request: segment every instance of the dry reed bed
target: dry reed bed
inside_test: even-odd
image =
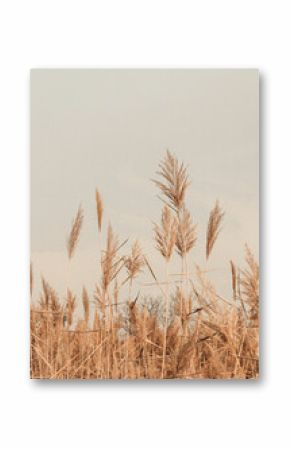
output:
[[[77,298],[68,286],[65,302],[61,301],[57,293],[43,277],[42,282],[42,294],[37,304],[31,303],[31,377],[55,379],[131,379],[208,378],[212,379],[257,378],[259,371],[259,340],[258,330],[259,294],[259,268],[250,250],[246,247],[246,268],[241,269],[229,260],[232,283],[232,298],[221,298],[198,265],[193,275],[189,264],[192,257],[190,253],[197,239],[196,227],[185,202],[186,193],[190,183],[186,168],[169,150],[159,165],[158,179],[153,180],[159,190],[163,205],[160,223],[154,223],[153,234],[156,247],[164,261],[164,282],[158,279],[148,259],[143,253],[138,241],[134,241],[126,257],[120,253],[129,245],[128,241],[120,241],[109,223],[107,230],[105,246],[101,248],[104,206],[100,193],[96,190],[96,204],[101,276],[91,298],[84,286],[81,298]],[[159,287],[161,294],[154,307],[139,294],[132,298],[134,283],[140,273],[145,270],[150,274],[153,283]],[[209,216],[205,246],[206,259],[210,257],[220,231],[224,213],[217,201]],[[83,223],[84,213],[80,206],[73,222],[67,245],[69,259],[74,255]],[[170,275],[170,264],[173,257],[178,257],[180,261],[179,285],[173,284]],[[81,299],[83,308],[83,317],[76,316],[76,305]],[[121,304],[119,300],[120,294],[125,288],[127,292],[127,300]],[[33,289],[33,271],[31,266],[31,297]],[[94,302],[94,311],[89,305]]]

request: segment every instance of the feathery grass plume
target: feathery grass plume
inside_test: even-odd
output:
[[[139,243],[137,239],[133,244],[132,246],[130,255],[125,258],[125,264],[128,274],[129,279],[132,280],[138,275],[138,273],[142,271],[142,267],[144,266],[144,261],[141,248]]]
[[[100,194],[98,190],[96,190],[96,205],[98,224],[98,229],[100,233],[101,231],[102,226],[103,214],[104,208],[102,199]]]
[[[97,283],[95,286],[94,299],[100,304],[102,304],[102,292],[100,287]]]
[[[117,235],[114,234],[111,224],[109,224],[108,227],[106,248],[103,252],[101,263],[102,273],[102,286],[104,291],[106,292],[110,284],[116,277],[122,268],[124,264],[124,258],[118,256],[118,252],[122,246],[124,246],[127,241],[126,239],[122,244],[119,245],[119,241]]]
[[[216,203],[210,214],[208,222],[206,240],[206,258],[208,259],[212,251],[214,245],[220,232],[220,227],[224,214],[224,213],[220,207],[219,203],[217,200]]]
[[[68,290],[67,288],[66,310],[67,316],[67,322],[69,327],[71,326],[73,321],[73,317],[76,307],[76,297],[69,288]]]
[[[50,308],[53,313],[58,314],[62,309],[62,307],[58,296],[55,290],[51,287],[49,287],[50,289]]]
[[[79,237],[81,229],[83,222],[84,215],[83,210],[81,206],[79,206],[77,213],[74,220],[73,221],[72,226],[69,237],[67,243],[67,248],[69,260],[73,256]]]
[[[62,306],[56,291],[55,291],[45,279],[46,278],[42,277],[42,286],[43,294],[42,294],[39,302],[41,309],[41,311],[45,313],[46,317],[46,334],[48,331],[48,326],[56,327],[59,322],[61,318],[62,312]]]
[[[60,312],[61,308],[60,302],[58,296],[56,292],[50,285],[42,275],[42,294],[40,300],[40,304],[41,308],[47,311],[49,310],[52,312],[56,313]]]
[[[253,254],[246,244],[246,258],[247,268],[241,271],[241,280],[242,292],[245,297],[245,301],[250,311],[250,320],[258,320],[259,310],[259,265],[255,260]]]
[[[233,261],[231,260],[230,262],[232,278],[232,283],[233,299],[236,300],[237,294],[237,272],[236,267]]]
[[[40,301],[40,304],[42,308],[48,309],[50,305],[50,301],[52,292],[52,289],[49,284],[42,275],[41,281],[42,281],[42,293]]]
[[[154,223],[154,236],[156,244],[156,248],[167,261],[171,258],[176,241],[177,233],[177,221],[170,211],[169,207],[165,205],[162,210],[161,223],[160,225]]]
[[[196,242],[197,238],[196,231],[196,225],[193,225],[192,219],[189,211],[184,207],[183,207],[179,215],[178,220],[178,228],[177,232],[176,243],[177,252],[182,258],[190,251]]]
[[[184,203],[185,196],[186,190],[190,183],[188,177],[186,168],[183,163],[179,163],[177,158],[167,149],[166,155],[163,160],[159,164],[159,170],[156,174],[161,177],[162,181],[157,180],[153,179],[153,181],[160,190],[162,195],[165,199],[165,203],[172,208],[177,212],[180,210]]]
[[[102,312],[104,316],[105,314],[105,302],[103,293],[99,285],[97,284],[96,283],[94,294],[94,298],[96,302],[97,302],[100,307],[100,308]]]
[[[82,300],[84,312],[84,319],[86,323],[86,325],[88,325],[90,312],[89,305],[89,297],[87,291],[85,287],[83,287],[82,294]]]

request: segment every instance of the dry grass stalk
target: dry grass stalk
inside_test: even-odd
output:
[[[163,344],[162,361],[161,378],[165,378],[164,377],[166,366],[166,358],[167,338],[168,316],[169,297],[168,280],[168,263],[172,255],[174,247],[176,243],[177,232],[178,224],[177,220],[172,214],[168,206],[165,205],[162,212],[161,222],[160,226],[155,223],[154,231],[156,246],[159,251],[166,261],[166,280],[165,303],[165,318],[164,335]]]
[[[220,227],[224,214],[224,213],[221,209],[217,200],[216,203],[214,207],[210,213],[207,230],[206,241],[206,258],[208,259],[212,251],[214,245],[220,232]]]
[[[171,213],[169,208],[165,205],[162,211],[161,223],[160,225],[156,224],[154,226],[154,236],[156,244],[156,248],[167,261],[171,258],[176,241],[177,233],[177,226],[178,226],[176,218]]]
[[[233,261],[231,259],[230,263],[232,278],[232,283],[233,299],[236,300],[237,296],[237,272],[236,267]]]
[[[98,190],[96,190],[96,205],[98,224],[98,231],[101,232],[103,217],[104,208],[102,199],[100,194]]]
[[[89,322],[90,311],[89,304],[89,297],[87,291],[85,287],[83,287],[82,294],[82,299],[84,314],[84,319],[86,323],[87,326]]]
[[[60,303],[58,296],[56,292],[50,285],[42,275],[42,292],[43,292],[40,299],[40,304],[45,310],[49,310],[53,312],[59,312],[61,308]]]
[[[105,301],[104,294],[101,287],[97,284],[95,286],[94,299],[96,300],[97,304],[101,309],[102,313],[105,314],[105,308],[106,306]]]
[[[101,263],[102,275],[102,285],[104,292],[106,292],[111,282],[115,279],[121,268],[124,264],[123,258],[118,256],[118,250],[127,242],[123,242],[120,246],[119,243],[118,236],[114,234],[111,224],[110,223],[108,227],[107,236],[106,249],[103,251]]]
[[[67,323],[69,327],[71,326],[73,321],[73,317],[76,307],[76,296],[74,296],[70,289],[67,289],[66,311],[66,317]]]
[[[115,312],[117,312],[118,308],[117,310],[118,305],[119,295],[119,291],[120,287],[119,289],[118,279],[116,278],[114,283],[114,287],[113,294],[115,308]]]
[[[67,243],[67,248],[69,260],[72,257],[76,248],[77,243],[79,239],[80,232],[82,227],[83,221],[84,216],[82,207],[80,206],[78,209],[76,216],[72,224],[72,226],[69,237]]]
[[[142,267],[144,266],[144,261],[142,251],[139,242],[136,240],[133,244],[131,250],[131,254],[125,258],[125,265],[127,269],[129,279],[132,280],[142,271]]]
[[[242,293],[244,297],[250,312],[250,319],[254,321],[258,321],[259,305],[259,266],[255,260],[253,254],[246,244],[246,258],[247,268],[241,271],[241,279]]]

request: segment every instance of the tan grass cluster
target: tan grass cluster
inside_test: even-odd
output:
[[[160,191],[163,204],[160,224],[154,224],[153,235],[156,248],[164,260],[164,279],[159,279],[137,240],[127,249],[127,240],[120,242],[110,223],[104,236],[103,200],[96,190],[97,223],[100,249],[100,276],[92,294],[83,286],[81,298],[74,294],[68,286],[66,297],[61,299],[46,279],[42,277],[42,294],[36,303],[33,297],[33,273],[31,264],[31,378],[54,379],[196,379],[238,379],[257,378],[259,371],[259,268],[250,249],[246,247],[245,266],[240,268],[231,260],[227,278],[232,288],[232,298],[224,298],[219,295],[203,270],[194,263],[193,253],[197,237],[197,230],[186,202],[186,194],[189,183],[187,169],[169,150],[160,164],[157,174],[160,179],[154,181]],[[217,202],[209,217],[205,250],[205,257],[209,257],[219,234],[224,213]],[[83,211],[80,207],[74,220],[67,244],[68,258],[73,257],[83,223]],[[156,298],[144,294],[139,279],[140,273],[146,271],[152,278],[153,282],[160,290],[160,297]],[[180,262],[180,273],[172,279],[170,268],[173,256]]]

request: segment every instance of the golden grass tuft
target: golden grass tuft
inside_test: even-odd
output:
[[[247,245],[245,249],[246,255],[246,259],[247,267],[241,271],[242,276],[241,279],[241,286],[243,291],[244,299],[249,309],[249,316],[252,321],[258,322],[259,310],[259,267],[251,251]]]
[[[141,272],[144,265],[145,264],[141,248],[139,243],[136,239],[132,246],[131,250],[131,254],[125,258],[125,265],[127,269],[129,279],[132,280]]]
[[[77,213],[74,220],[73,221],[71,229],[67,243],[67,250],[69,259],[71,259],[75,251],[77,243],[79,239],[80,233],[82,227],[84,216],[83,210],[81,206],[79,206]]]
[[[162,211],[161,221],[160,225],[154,223],[154,236],[156,244],[156,248],[165,259],[168,260],[171,258],[176,241],[177,235],[177,230],[178,224],[176,219],[170,211],[169,207],[165,205]]]
[[[237,270],[235,265],[233,261],[231,259],[230,263],[232,279],[232,283],[233,299],[236,300],[237,294]]]
[[[182,258],[192,249],[196,242],[197,238],[196,229],[196,225],[193,225],[192,219],[189,211],[184,207],[183,207],[179,215],[178,222],[178,228],[176,240],[176,246],[177,252]]]
[[[220,228],[224,213],[220,207],[219,203],[217,200],[216,203],[214,207],[210,213],[207,230],[206,239],[206,258],[208,259],[212,251],[214,245],[216,241],[221,229]]]
[[[98,190],[96,190],[96,205],[98,224],[98,231],[101,232],[102,226],[103,216],[104,208],[102,199],[100,194]]]
[[[156,174],[161,177],[161,181],[157,180],[152,180],[155,184],[160,190],[164,201],[171,207],[176,211],[180,210],[184,203],[186,191],[190,183],[188,177],[186,168],[183,163],[179,163],[177,158],[167,149],[166,155],[163,160],[159,164],[159,169]]]

